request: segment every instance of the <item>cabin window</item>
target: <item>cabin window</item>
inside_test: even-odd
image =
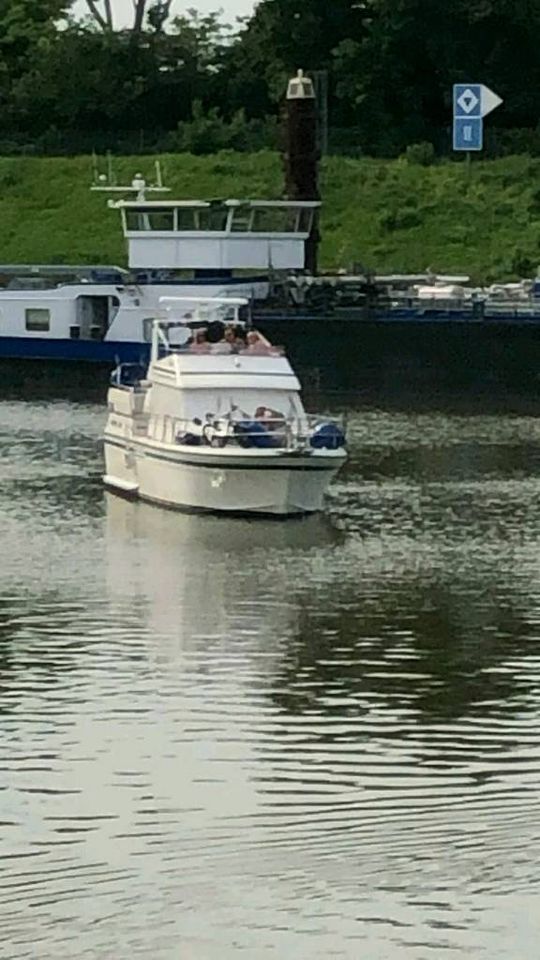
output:
[[[150,230],[161,231],[172,231],[174,228],[174,210],[170,208],[166,208],[162,209],[156,209],[148,212],[147,216]]]
[[[255,209],[253,227],[253,232],[264,233],[285,233],[294,232],[297,213],[295,209],[279,207]]]
[[[119,310],[120,306],[120,302],[119,298],[115,296],[111,296],[109,299],[109,325],[111,325],[115,318]]]
[[[176,212],[177,214],[177,231],[192,231],[195,229],[194,208],[185,208],[179,207]]]
[[[241,207],[234,210],[231,227],[232,232],[248,232],[251,230],[253,222],[253,212],[251,208],[247,207]]]
[[[136,231],[144,229],[142,222],[142,216],[138,212],[131,210],[126,210],[126,226],[127,230],[132,231]]]
[[[143,341],[150,344],[152,341],[153,326],[154,320],[153,318],[146,318],[142,322]]]
[[[228,210],[222,207],[212,208],[184,208],[180,207],[176,209],[177,224],[176,229],[181,232],[204,231],[226,231]]]
[[[171,208],[155,208],[142,211],[130,210],[126,210],[126,225],[128,230],[133,231],[172,231],[174,228],[174,210]]]
[[[50,328],[50,310],[46,308],[27,308],[25,311],[25,325],[27,331],[38,332],[49,332]]]
[[[308,208],[301,208],[299,212],[298,223],[298,232],[303,233],[309,233],[311,229],[313,220],[313,210]]]
[[[228,212],[226,208],[220,207],[215,209],[210,207],[201,209],[196,212],[196,216],[197,228],[202,231],[226,231],[226,226]]]

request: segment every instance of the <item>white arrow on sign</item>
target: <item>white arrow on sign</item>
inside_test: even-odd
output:
[[[484,117],[500,106],[504,101],[495,93],[491,89],[484,85],[481,85],[481,116]]]

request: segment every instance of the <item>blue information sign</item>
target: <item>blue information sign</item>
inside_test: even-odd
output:
[[[453,89],[453,150],[458,151],[481,151],[483,144],[482,84],[456,84]]]
[[[464,117],[467,118],[480,118],[483,116],[482,109],[482,84],[456,84],[453,89],[454,114],[454,118]]]
[[[453,150],[458,151],[481,151],[483,146],[483,119],[503,102],[499,96],[483,84],[455,84],[453,90]]]
[[[483,122],[482,118],[475,118],[455,117],[453,128],[453,149],[456,151],[478,151],[482,150],[483,144]]]

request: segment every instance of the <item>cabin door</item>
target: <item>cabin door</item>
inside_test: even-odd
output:
[[[79,339],[90,340],[102,340],[106,335],[109,323],[109,298],[105,296],[79,296],[77,299],[76,322],[75,328],[72,328],[72,336]]]

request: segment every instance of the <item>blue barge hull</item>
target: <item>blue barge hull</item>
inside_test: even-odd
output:
[[[504,320],[476,322],[457,322],[437,316],[437,322],[426,318],[421,321],[394,317],[385,321],[343,315],[330,317],[259,310],[252,315],[255,325],[275,343],[284,345],[295,366],[316,373],[316,381],[322,385],[362,391],[372,384],[383,385],[386,396],[405,383],[415,386],[430,383],[437,387],[491,389],[498,383],[540,393],[540,322],[519,318],[510,323]],[[83,367],[101,366],[110,369],[120,362],[147,364],[151,345],[139,342],[56,339],[36,337],[9,338],[0,336],[0,360],[36,363],[44,377],[47,369],[59,362],[66,370],[73,365],[74,374]]]
[[[305,388],[350,391],[357,397],[380,396],[387,402],[409,389],[414,396],[448,391],[453,396],[461,396],[473,390],[476,395],[516,392],[537,398],[540,393],[540,324],[470,323],[416,323],[409,320],[387,323],[363,321],[355,323],[348,319],[303,318],[305,322],[291,322],[291,317],[271,317],[254,316],[257,327],[275,343],[285,346],[294,366],[301,370]],[[7,385],[17,384],[37,396],[60,384],[70,396],[78,397],[82,379],[86,391],[101,402],[111,368],[118,362],[146,363],[149,355],[149,345],[132,342],[114,342],[55,340],[0,337],[0,353]]]
[[[420,312],[403,309],[384,312],[378,310],[338,309],[327,314],[296,310],[254,309],[252,316],[253,324],[262,329],[275,341],[277,335],[286,346],[289,339],[296,341],[299,336],[310,338],[323,333],[347,337],[348,346],[355,352],[364,341],[366,333],[385,328],[395,330],[399,339],[415,339],[415,330],[445,330],[444,337],[451,336],[451,330],[475,331],[479,334],[498,331],[498,336],[504,335],[503,330],[532,331],[540,328],[540,312],[515,313],[493,316],[473,316],[470,312],[431,310]],[[133,341],[110,341],[39,337],[8,337],[0,335],[0,358],[19,360],[40,360],[86,362],[113,366],[120,362],[147,363],[150,353],[150,344]]]
[[[120,362],[144,363],[148,361],[150,352],[150,344],[126,341],[108,341],[42,338],[34,337],[23,337],[13,338],[0,336],[0,358],[23,360],[47,360],[101,363],[113,366]]]
[[[388,311],[377,308],[338,308],[325,314],[298,310],[269,310],[265,309],[255,310],[253,316],[255,324],[261,323],[268,324],[272,322],[296,324],[301,323],[308,325],[324,322],[331,326],[337,324],[348,324],[359,328],[367,324],[379,324],[383,326],[399,324],[413,326],[440,325],[449,325],[483,327],[540,327],[540,311],[499,313],[495,314],[476,315],[470,312],[454,310],[434,310],[416,311],[405,308]]]

